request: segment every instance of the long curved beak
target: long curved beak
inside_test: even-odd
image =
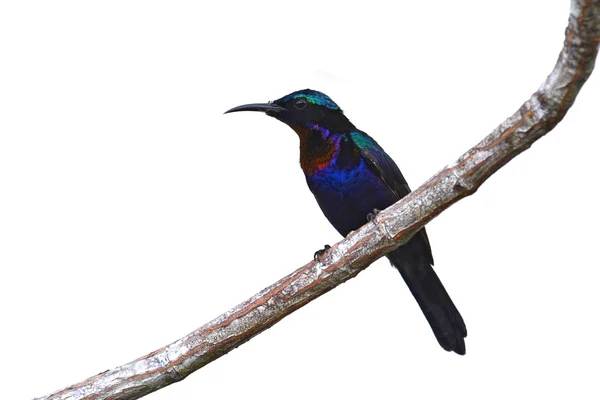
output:
[[[272,112],[280,112],[286,109],[276,104],[270,103],[255,103],[253,104],[248,104],[235,107],[225,112],[225,114],[234,112],[245,111],[249,111]]]

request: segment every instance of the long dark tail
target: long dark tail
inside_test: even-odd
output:
[[[429,244],[424,228],[412,238],[410,242],[387,255],[393,266],[397,268],[414,296],[432,329],[434,334],[442,348],[448,351],[453,351],[463,356],[466,350],[464,339],[467,335],[466,327],[461,316],[432,267],[433,261]]]

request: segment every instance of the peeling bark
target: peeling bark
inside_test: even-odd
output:
[[[592,72],[600,43],[600,0],[572,0],[565,42],[555,68],[538,90],[517,112],[497,127],[494,131],[452,164],[443,169],[407,197],[377,215],[374,221],[353,232],[326,252],[319,261],[312,261],[210,322],[171,344],[129,363],[97,375],[40,399],[136,399],[180,380],[265,330],[292,312],[356,275],[377,259],[401,245],[428,222],[458,200],[474,193],[485,180],[505,164],[551,130],[560,122],[574,102],[579,91]]]

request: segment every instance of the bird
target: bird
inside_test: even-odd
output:
[[[297,133],[300,143],[300,164],[308,185],[324,215],[338,232],[344,237],[371,220],[376,213],[395,203],[412,191],[395,162],[373,138],[353,125],[338,105],[328,96],[316,90],[304,89],[289,94],[271,102],[248,104],[232,108],[224,113],[247,111],[261,112],[286,124]],[[434,261],[425,227],[419,231],[404,245],[386,255],[393,267],[398,270],[421,309],[441,347],[446,350],[462,355],[466,353],[465,342],[467,330],[463,319],[433,268]]]

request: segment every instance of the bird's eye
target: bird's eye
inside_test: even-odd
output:
[[[303,99],[297,99],[294,104],[295,108],[296,108],[300,110],[305,108],[306,106],[307,105],[305,100]]]

